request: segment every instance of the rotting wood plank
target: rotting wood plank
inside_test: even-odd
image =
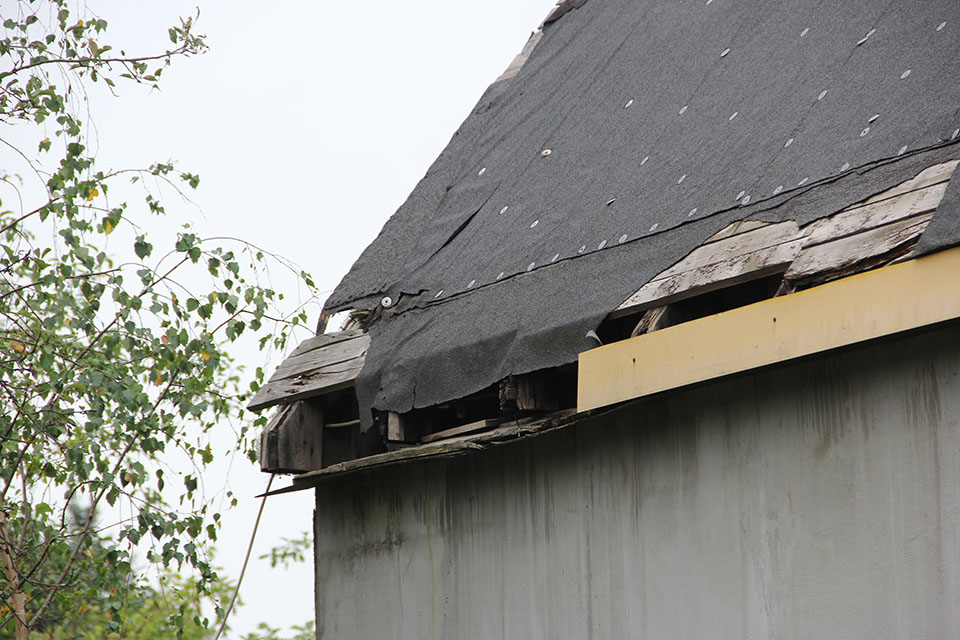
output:
[[[688,271],[682,272],[670,278],[654,280],[640,289],[617,308],[618,313],[654,303],[664,305],[678,300],[773,274],[784,269],[795,260],[802,248],[803,238],[729,258]]]
[[[277,444],[278,438],[277,428],[282,422],[287,413],[292,410],[292,405],[284,405],[278,409],[270,419],[260,435],[260,450],[259,455],[262,472],[269,472],[279,468],[278,455],[278,448]]]
[[[772,224],[769,222],[757,220],[739,220],[731,223],[726,227],[709,238],[703,244],[705,245],[709,243],[725,239],[732,236],[744,233]]]
[[[784,275],[784,280],[802,286],[808,285],[812,282],[818,283],[881,266],[908,252],[926,227],[934,214],[926,213],[808,248],[804,249]]]
[[[286,358],[291,358],[302,355],[312,350],[322,348],[336,343],[366,335],[362,330],[356,329],[319,335],[308,338],[299,344]]]
[[[277,467],[275,471],[301,473],[322,468],[322,446],[323,412],[319,404],[308,400],[294,403],[290,411],[287,411],[277,426]]]
[[[606,413],[609,409],[577,413],[575,409],[566,409],[530,422],[523,421],[506,423],[495,429],[449,440],[442,440],[338,463],[319,470],[306,473],[295,477],[292,486],[272,491],[267,495],[274,495],[299,491],[314,487],[329,479],[341,477],[350,474],[422,459],[442,459],[471,453],[517,440],[533,437],[574,424],[578,421]]]
[[[934,211],[944,195],[948,182],[944,181],[853,209],[846,209],[832,216],[818,220],[808,225],[810,229],[805,245],[805,249],[816,245],[835,240],[867,230],[885,225],[898,220]]]
[[[579,355],[578,409],[583,411],[615,404],[669,390],[926,327],[960,319],[960,305],[955,274],[960,272],[960,248],[951,248],[894,265],[843,278],[805,290],[741,307],[586,351]]]
[[[960,160],[951,160],[927,168],[914,177],[887,190],[874,195],[860,203],[851,206],[850,209],[871,204],[944,181],[949,181]]]
[[[387,440],[390,442],[407,442],[407,435],[403,418],[398,412],[387,412]]]
[[[546,372],[532,372],[517,377],[517,396],[516,401],[517,409],[521,411],[557,411],[561,405],[555,382]]]
[[[366,333],[346,340],[330,344],[322,348],[313,349],[304,353],[286,358],[271,377],[269,382],[273,382],[287,378],[305,374],[326,367],[350,361],[365,354],[370,344],[370,337]]]
[[[784,222],[765,226],[698,247],[677,263],[655,276],[651,281],[663,280],[700,267],[718,263],[794,240],[801,236],[802,232],[795,221],[789,220]]]
[[[485,419],[437,432],[424,436],[421,441],[425,443],[451,438],[451,437],[484,431],[499,425],[501,421],[497,419]]]
[[[297,377],[284,379],[264,385],[246,407],[252,411],[257,411],[282,403],[289,403],[326,393],[331,393],[351,386],[362,369],[365,358],[361,357],[346,363],[331,366]]]
[[[631,333],[630,338],[659,329],[668,314],[669,305],[661,305],[663,306],[654,307],[646,311]]]

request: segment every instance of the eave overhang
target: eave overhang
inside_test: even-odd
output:
[[[782,297],[774,298],[586,351],[579,355],[578,411],[583,412],[649,395],[942,323],[960,318],[960,247],[851,276]]]

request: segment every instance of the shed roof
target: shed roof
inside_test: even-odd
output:
[[[326,310],[365,309],[374,311],[369,351],[357,384],[362,419],[369,419],[371,408],[403,412],[464,396],[511,375],[574,362],[579,352],[596,345],[585,334],[639,288],[733,221],[745,219],[810,223],[901,182],[960,152],[960,22],[960,2],[941,0],[908,3],[730,0],[679,3],[662,0],[593,0],[568,3],[568,10],[547,23],[522,67],[492,85],[423,179],[328,299]],[[920,244],[925,253],[960,243],[957,180],[953,182]]]

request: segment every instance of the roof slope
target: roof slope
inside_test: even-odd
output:
[[[416,189],[363,254],[327,302],[327,309],[368,308],[383,314],[371,328],[372,342],[358,386],[361,407],[404,411],[466,395],[507,376],[570,362],[592,344],[584,334],[644,283],[732,221],[745,218],[810,222],[898,183],[960,151],[960,2],[932,0],[917,3],[731,0],[679,3],[662,0],[591,0],[544,26],[543,36],[515,77],[493,84]],[[921,244],[927,252],[960,242],[956,197],[946,197],[939,210]],[[389,309],[379,304],[383,295],[392,299]]]

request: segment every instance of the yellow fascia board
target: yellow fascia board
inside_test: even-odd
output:
[[[954,319],[960,317],[960,247],[830,282],[817,287],[713,315],[583,352],[579,355],[578,411],[584,411],[664,391]]]

